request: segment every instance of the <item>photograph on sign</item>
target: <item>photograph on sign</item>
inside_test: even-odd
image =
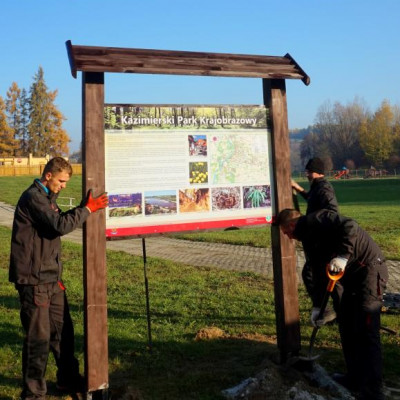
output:
[[[106,233],[108,237],[147,235],[170,232],[189,231],[258,225],[270,223],[272,219],[270,132],[267,125],[268,109],[264,106],[226,105],[222,106],[168,105],[122,105],[106,104],[104,110],[105,132],[105,182],[110,201],[106,216]]]

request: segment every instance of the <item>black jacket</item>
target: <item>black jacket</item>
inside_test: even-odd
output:
[[[77,207],[66,212],[61,212],[56,203],[57,196],[52,193],[48,194],[36,179],[33,184],[21,195],[15,211],[12,232],[9,280],[17,284],[32,285],[53,282],[61,279],[62,270],[61,255],[61,241],[60,237],[71,232],[85,221],[91,212],[85,207]]]
[[[307,202],[307,209],[306,214],[312,213],[322,209],[327,209],[338,213],[338,204],[333,187],[325,178],[317,178],[313,180],[309,191],[307,192],[304,191],[300,193]]]
[[[325,290],[328,279],[325,272],[326,266],[333,257],[342,256],[348,259],[345,275],[340,281],[344,286],[357,280],[359,276],[358,271],[368,265],[372,265],[378,262],[383,262],[384,258],[379,247],[365,231],[353,220],[328,210],[321,210],[314,213],[300,217],[296,225],[294,232],[295,237],[302,242],[303,248],[308,261],[313,271],[313,278],[315,282],[320,288],[319,295],[313,299],[314,305],[319,302],[321,291]]]

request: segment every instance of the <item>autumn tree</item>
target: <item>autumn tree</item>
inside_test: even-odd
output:
[[[382,167],[385,161],[389,159],[393,149],[392,147],[395,141],[396,126],[392,109],[388,101],[384,100],[382,103],[380,108],[375,112],[373,116],[364,120],[360,129],[360,144],[365,153],[367,159],[376,167]]]
[[[49,91],[44,80],[44,73],[41,66],[34,77],[34,81],[30,89],[30,105],[29,114],[30,120],[28,128],[29,130],[29,142],[28,146],[29,152],[36,156],[44,156],[49,153],[52,156],[63,156],[68,154],[68,144],[70,140],[66,132],[62,127],[62,123],[66,119],[56,106],[54,102],[57,95],[57,90],[53,91]]]
[[[392,164],[400,166],[400,106],[396,105],[392,107],[392,109],[394,117],[393,122],[394,120],[394,126],[393,130],[394,135],[393,148],[393,153],[391,156],[392,160],[397,159],[398,161],[399,162]]]
[[[6,106],[4,100],[0,95],[0,156],[5,157],[10,157],[14,156],[14,152],[17,146],[17,143],[14,138],[14,134],[13,130],[9,125],[7,119],[6,110]]]

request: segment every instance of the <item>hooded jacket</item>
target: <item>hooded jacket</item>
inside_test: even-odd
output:
[[[61,253],[61,241],[60,237],[71,232],[82,224],[91,212],[85,207],[79,206],[64,213],[60,210],[56,202],[57,195],[53,193],[47,193],[37,179],[21,196],[15,211],[12,232],[9,277],[10,282],[23,285],[36,285],[45,283],[56,282],[61,279],[62,272]]]

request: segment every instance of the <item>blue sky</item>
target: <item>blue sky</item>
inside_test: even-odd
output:
[[[314,123],[317,110],[326,101],[348,103],[359,97],[373,111],[386,99],[393,105],[400,105],[400,88],[398,74],[400,66],[400,0],[257,0],[247,1],[221,0],[184,1],[86,0],[4,0],[2,4],[0,18],[1,31],[0,95],[4,98],[12,82],[28,90],[39,67],[43,67],[47,85],[50,90],[58,90],[57,105],[67,119],[64,126],[71,138],[70,150],[78,150],[81,139],[81,72],[76,80],[71,76],[65,44],[68,39],[77,45],[102,46],[282,56],[289,52],[311,78],[311,84],[307,87],[299,80],[286,80],[289,128],[302,128]],[[262,104],[262,87],[260,79],[186,77],[162,75],[105,74],[106,103],[155,103],[170,104],[179,103],[212,104]]]

